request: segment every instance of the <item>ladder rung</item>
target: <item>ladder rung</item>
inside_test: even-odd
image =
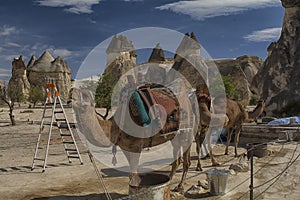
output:
[[[79,156],[75,156],[69,155],[68,158],[78,158],[79,160]]]
[[[54,105],[54,103],[47,103],[47,105]],[[59,105],[60,103],[61,102],[56,102],[56,105]],[[52,108],[52,107],[51,106],[51,108]]]
[[[38,160],[43,161],[46,159],[38,158],[34,158],[34,160]]]
[[[56,119],[56,121],[66,121],[66,119]]]
[[[46,84],[45,87],[48,88],[56,88],[56,84]]]
[[[54,111],[55,115],[57,113],[63,113],[63,111]]]
[[[78,151],[75,149],[68,148],[64,149],[67,151]]]
[[[74,144],[74,142],[72,141],[63,141],[63,144]]]
[[[70,138],[71,134],[67,134],[61,133],[63,134],[59,134],[64,137],[65,137],[69,136]]]
[[[72,152],[68,152],[68,155],[78,155],[78,151],[70,151]]]

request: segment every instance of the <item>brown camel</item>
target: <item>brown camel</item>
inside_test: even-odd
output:
[[[202,145],[205,138],[207,138],[209,154],[210,158],[211,158],[212,166],[218,166],[219,164],[214,156],[213,151],[212,153],[211,139],[211,135],[213,132],[214,128],[222,127],[222,126],[227,124],[228,123],[228,119],[226,115],[224,114],[220,114],[212,113],[210,109],[211,109],[211,101],[210,97],[204,94],[202,94],[198,96],[198,101],[200,117],[200,121],[197,134],[196,135],[195,139],[198,158],[196,169],[196,170],[201,171],[202,171],[202,169],[200,161],[200,153],[201,145]],[[212,127],[209,128],[209,127],[211,123]]]
[[[240,103],[237,102],[228,98],[227,97],[226,104],[226,114],[228,118],[228,123],[223,127],[230,129],[228,130],[227,141],[225,151],[225,155],[228,155],[228,147],[230,143],[233,131],[235,130],[234,147],[235,145],[235,156],[238,157],[237,148],[239,141],[239,137],[242,126],[243,123],[247,122],[251,122],[262,113],[264,109],[265,103],[264,101],[260,101],[257,105],[253,112],[247,112]],[[223,99],[221,98],[216,98],[214,102],[215,108],[216,109],[224,107],[225,104]]]
[[[150,137],[136,137],[128,133],[127,131],[123,131],[116,122],[123,118],[124,106],[119,106],[113,117],[107,120],[103,120],[94,112],[93,97],[90,91],[86,90],[81,90],[73,89],[73,106],[76,116],[76,118],[80,132],[84,133],[87,140],[94,145],[101,147],[108,147],[111,145],[118,145],[124,153],[128,161],[131,173],[129,177],[130,179],[130,185],[139,185],[138,169],[140,154],[142,149],[159,145],[169,141],[171,141],[173,148],[173,153],[175,160],[172,164],[172,169],[170,173],[170,178],[172,178],[181,161],[180,156],[180,150],[182,147],[187,150],[183,152],[183,172],[181,181],[174,190],[183,191],[183,183],[190,165],[190,148],[194,136],[193,134],[194,114],[192,113],[191,104],[186,92],[184,87],[177,98],[180,108],[180,114],[175,114],[173,120],[177,122],[181,120],[180,124],[175,131],[164,133],[158,132]],[[129,107],[130,116],[126,116],[126,124],[130,117],[131,117],[134,122],[140,126],[140,119],[136,118],[130,106]],[[184,116],[188,120],[183,120],[179,118]],[[146,130],[143,134],[147,136],[147,132]],[[126,105],[124,109],[128,109]],[[164,128],[170,124],[166,124]],[[99,131],[100,128],[104,131]]]
[[[260,100],[257,105],[253,110],[254,111],[249,111],[248,113],[248,117],[250,120],[254,120],[262,114],[264,110],[265,106],[265,102],[264,100]]]

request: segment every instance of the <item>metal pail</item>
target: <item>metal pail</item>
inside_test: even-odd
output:
[[[210,194],[215,195],[223,195],[226,193],[228,178],[228,176],[230,172],[229,170],[225,170],[211,169],[206,172],[208,183]]]

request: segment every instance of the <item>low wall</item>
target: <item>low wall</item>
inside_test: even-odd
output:
[[[277,139],[284,140],[289,139],[286,135],[292,136],[294,141],[299,141],[300,139],[300,126],[298,125],[270,125],[264,124],[260,125],[252,124],[244,124],[241,131],[239,144],[244,145],[248,143],[254,143],[258,142],[260,143],[273,141]]]

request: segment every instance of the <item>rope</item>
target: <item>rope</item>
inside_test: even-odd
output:
[[[278,174],[269,180],[262,184],[254,188],[258,188],[264,185],[265,185],[275,179],[277,179],[272,183],[263,191],[256,196],[256,198],[260,196],[264,193],[272,186],[277,182],[284,172],[288,170],[297,160],[300,156],[300,154],[298,154],[298,156],[292,161],[293,157],[294,158],[296,150],[297,150],[298,146],[298,144],[297,144],[295,149],[294,150],[291,158],[286,167]]]
[[[92,163],[97,176],[98,176],[98,177],[100,181],[100,185],[104,190],[106,197],[108,200],[112,200],[112,198],[109,193],[105,185],[102,174],[100,172],[95,162],[93,155],[89,152],[88,153],[89,157]]]

